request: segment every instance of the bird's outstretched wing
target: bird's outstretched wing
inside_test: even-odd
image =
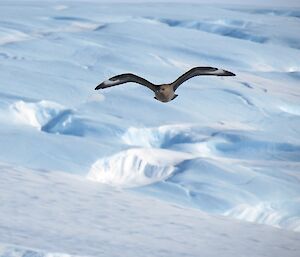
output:
[[[128,82],[132,82],[140,84],[147,87],[153,91],[157,90],[157,86],[143,78],[140,77],[134,74],[128,73],[125,74],[123,74],[115,76],[103,82],[96,87],[95,90],[102,89],[106,88],[123,84]]]
[[[177,79],[173,82],[171,84],[173,85],[174,91],[184,82],[189,79],[195,76],[204,75],[224,76],[235,76],[235,74],[231,72],[225,70],[212,67],[195,67],[193,68],[182,75]]]

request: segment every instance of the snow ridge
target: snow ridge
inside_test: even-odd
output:
[[[175,170],[176,165],[183,160],[187,159],[190,155],[162,149],[137,148],[133,148],[107,158],[101,159],[94,163],[88,175],[89,179],[103,183],[110,184],[115,186],[132,187],[142,186],[165,180],[172,175]]]
[[[155,128],[140,128],[130,127],[121,137],[124,143],[132,147],[115,155],[101,159],[94,163],[87,178],[103,183],[125,187],[135,187],[148,186],[137,190],[173,196],[171,198],[182,204],[192,203],[195,207],[207,212],[216,213],[253,222],[262,223],[278,227],[283,227],[298,231],[300,219],[297,214],[299,210],[297,209],[299,188],[293,178],[288,175],[280,174],[281,168],[275,172],[261,173],[261,164],[256,163],[256,171],[246,164],[252,160],[272,161],[275,156],[280,159],[282,164],[295,162],[295,168],[300,157],[300,146],[278,142],[270,142],[259,139],[259,131],[241,124],[220,124],[214,127],[207,127],[185,124],[179,125],[168,125]],[[238,163],[235,165],[227,165],[232,161]],[[273,187],[278,188],[274,194]],[[294,192],[291,198],[290,189]],[[238,154],[239,160],[234,159]],[[244,169],[239,165],[243,163]],[[151,184],[155,188],[150,188]]]
[[[65,107],[57,103],[49,101],[44,100],[36,102],[26,102],[22,100],[14,103],[9,106],[9,109],[16,123],[23,124],[35,128],[40,131],[47,133],[54,134],[61,134],[77,136],[84,136],[84,127],[79,119],[74,117],[74,110]]]

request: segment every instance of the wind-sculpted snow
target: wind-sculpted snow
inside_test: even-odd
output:
[[[197,140],[198,135],[197,132],[198,128],[196,127],[185,125],[176,125],[172,126],[171,125],[167,126],[163,126],[156,128],[139,128],[131,127],[122,135],[122,139],[126,144],[134,146],[146,147],[167,148],[175,144],[182,143],[190,143]]]
[[[251,28],[252,24],[251,23],[247,23],[241,20],[232,20],[200,21],[184,21],[168,19],[161,19],[160,22],[164,23],[172,27],[180,27],[197,30],[203,31],[229,37],[240,39],[247,40],[259,43],[266,43],[268,40],[268,38],[262,35],[256,35],[252,32],[247,27]]]
[[[25,125],[29,126],[46,133],[55,134],[59,134],[77,136],[81,137],[90,132],[97,131],[97,129],[90,125],[88,120],[85,120],[77,116],[75,111],[67,108],[61,105],[54,102],[48,101],[43,100],[38,102],[26,102],[21,100],[13,103],[9,107],[9,111],[12,116],[13,120],[16,124]],[[94,99],[90,99],[90,101],[98,101],[99,96]],[[101,130],[107,130],[106,126],[102,126]]]
[[[192,208],[186,208],[155,199],[130,190],[123,190],[87,180],[81,177],[59,172],[50,171],[48,172],[0,165],[0,233],[1,237],[0,250],[0,257],[65,257],[86,256],[103,257],[112,256],[179,257],[184,256],[195,257],[200,253],[206,256],[221,256],[229,257],[236,255],[247,257],[280,257],[284,256],[299,257],[300,248],[299,244],[300,234],[291,231],[281,230],[263,225],[241,222],[225,217],[207,214]]]
[[[278,24],[278,28],[273,28],[275,27],[268,24],[259,23],[259,20],[255,21],[252,19],[247,18],[246,20],[240,19],[232,19],[224,18],[212,19],[205,16],[200,20],[181,19],[183,20],[168,18],[162,18],[158,19],[154,17],[145,17],[146,20],[155,21],[162,24],[165,24],[173,28],[180,28],[189,29],[197,31],[201,31],[214,34],[237,39],[249,41],[262,44],[268,43],[277,44],[283,44],[296,49],[300,48],[299,40],[295,37],[287,33],[277,34],[279,35],[274,35],[278,29],[283,24]],[[291,30],[297,30],[298,22],[289,21],[289,25]],[[289,12],[282,12],[282,15],[287,16]],[[261,28],[265,26],[262,30]],[[255,13],[255,10],[252,12]]]
[[[10,109],[17,123],[19,123],[34,127],[41,131],[48,133],[63,134],[69,135],[82,136],[84,132],[84,127],[80,121],[80,120],[73,117],[73,111],[62,106],[56,103],[42,100],[42,101],[35,103],[29,102],[19,101],[11,105]]]
[[[300,18],[300,10],[291,10],[284,8],[280,9],[274,8],[267,9],[269,8],[251,9],[241,9],[235,8],[230,10],[243,12],[247,13],[265,15],[274,16],[274,15],[290,17],[296,18]]]
[[[252,222],[256,222],[266,224],[273,225],[300,232],[300,219],[296,216],[299,211],[299,203],[300,205],[299,198],[295,200],[290,201],[275,203],[263,202],[255,205],[241,204],[225,213],[225,215]]]
[[[163,183],[155,185],[154,189],[146,188],[145,192],[162,192],[178,202],[185,204],[191,203],[204,211],[226,215],[245,220],[277,226],[295,230],[299,230],[298,203],[298,196],[300,192],[298,185],[298,180],[294,179],[293,175],[284,174],[283,170],[285,166],[290,165],[297,169],[300,158],[300,146],[296,145],[278,142],[271,142],[255,139],[259,137],[259,131],[251,130],[246,127],[237,128],[225,126],[220,130],[222,126],[213,128],[191,125],[171,125],[155,128],[130,128],[122,137],[125,143],[133,146],[148,147],[149,150],[158,151],[157,147],[190,154],[189,158],[182,161],[176,165],[176,171],[171,173],[168,177],[160,177]],[[259,161],[278,162],[279,168],[270,171]],[[115,174],[115,168],[110,166],[110,174]],[[251,133],[253,138],[244,136]],[[230,159],[237,163],[230,164]],[[248,160],[255,162],[249,165]],[[115,159],[111,159],[111,163],[115,163]],[[235,160],[238,155],[240,160]],[[272,189],[276,187],[276,193]]]
[[[286,8],[269,8],[190,4],[115,4],[92,1],[33,1],[26,3],[15,1],[0,1],[0,161],[15,169],[25,167],[38,170],[34,176],[30,170],[17,174],[5,169],[0,172],[1,178],[0,235],[2,242],[38,249],[37,253],[60,252],[83,254],[91,253],[97,256],[113,256],[121,252],[128,256],[153,256],[153,248],[157,250],[155,256],[198,256],[206,244],[216,251],[203,256],[231,256],[221,245],[215,246],[220,238],[211,236],[222,233],[215,220],[208,225],[199,219],[196,213],[214,214],[226,224],[232,218],[299,231],[300,215],[299,205],[300,185],[300,87],[300,50],[298,9]],[[98,91],[93,90],[101,82],[120,73],[135,73],[155,83],[171,82],[193,66],[211,66],[235,72],[236,77],[197,76],[187,81],[176,91],[179,97],[166,105],[153,99],[154,93],[138,84],[130,83]],[[237,245],[256,252],[242,251],[245,256],[299,256],[295,246],[283,246],[275,240],[278,247],[272,251],[267,250],[275,232],[294,236],[293,232],[262,226],[258,233],[242,242],[238,240],[228,248],[235,249]],[[223,246],[232,241],[231,224],[222,236]],[[148,196],[162,200],[158,208],[153,210]],[[175,205],[184,212],[178,213],[173,209],[162,219],[168,205]],[[139,197],[138,204],[127,205],[127,199],[135,195]],[[171,221],[181,225],[161,234]],[[111,199],[109,195],[117,191],[125,196]],[[193,214],[184,220],[178,219],[185,212]],[[49,175],[53,170],[62,172],[54,178]],[[132,216],[138,205],[141,209],[139,216]],[[113,239],[120,234],[118,248]],[[74,176],[82,182],[73,186]],[[250,228],[258,225],[240,222]],[[149,220],[147,232],[141,230]],[[271,239],[263,241],[270,230]],[[202,242],[210,228],[209,238]],[[161,235],[157,242],[152,235]],[[111,217],[108,227],[105,217]],[[54,182],[47,184],[48,178]]]
[[[99,160],[95,163],[93,165],[88,175],[89,179],[103,183],[117,186],[130,187],[143,186],[148,184],[152,184],[159,181],[163,181],[172,175],[175,170],[175,166],[181,161],[191,157],[190,155],[173,151],[158,149],[149,149],[138,148],[125,151],[110,157]]]
[[[47,124],[62,113],[64,109],[64,107],[56,103],[47,101],[41,101],[36,103],[30,102],[18,101],[11,105],[10,109],[16,121],[20,123],[34,127],[40,130],[43,130],[43,127],[48,125]]]
[[[0,26],[0,46],[3,45],[18,42],[28,40],[30,39],[30,36],[25,33],[22,32],[17,30],[12,29],[8,29],[2,28]]]

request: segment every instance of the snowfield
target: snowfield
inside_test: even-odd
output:
[[[116,256],[204,256],[300,256],[300,218],[300,8],[293,8],[284,3],[284,7],[248,6],[227,4],[147,3],[105,3],[101,1],[14,1],[0,1],[0,257]],[[233,71],[237,77],[198,77],[185,82],[176,92],[179,96],[171,102],[163,104],[155,100],[152,91],[133,83],[97,91],[93,89],[101,82],[120,73],[135,73],[157,84],[171,82],[184,72],[195,66],[210,66]]]
[[[1,209],[1,241],[6,243],[0,243],[0,256],[11,257],[39,257],[100,256],[199,256],[199,254],[206,256],[231,256],[236,253],[243,256],[298,256],[300,249],[299,242],[300,234],[298,233],[256,224],[241,222],[224,217],[207,214],[195,209],[185,208],[146,197],[138,193],[130,192],[86,181],[81,177],[58,172],[38,171],[17,168],[1,165],[0,181]]]

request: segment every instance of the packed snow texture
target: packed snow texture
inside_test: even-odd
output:
[[[278,227],[300,232],[300,32],[299,8],[246,7],[230,5],[170,4],[118,4],[78,1],[0,1],[0,162],[11,166],[46,171],[58,171],[91,180],[100,188],[107,184],[138,194],[142,197],[150,196],[185,208]],[[97,91],[93,89],[100,83],[117,74],[130,72],[142,76],[156,84],[171,82],[188,69],[196,66],[210,66],[235,72],[236,77],[218,77],[206,76],[194,78],[184,83],[176,92],[180,96],[165,105],[153,99],[153,92],[142,86],[130,83]],[[0,226],[6,226],[1,215]],[[20,241],[17,245],[28,247]]]
[[[3,257],[89,257],[87,256],[71,255],[63,253],[52,253],[37,249],[32,249],[15,245],[1,244],[0,242],[0,256]]]
[[[293,232],[264,225],[242,222],[226,217],[210,215],[195,209],[185,208],[151,198],[136,192],[131,192],[89,181],[83,177],[65,173],[24,169],[0,164],[0,194],[1,200],[0,257],[77,257],[90,256],[101,257],[114,256],[179,257],[183,256],[194,257],[201,255],[206,256],[229,256],[262,257],[266,256],[279,257],[285,256],[292,257],[298,257],[300,252],[300,233]]]

